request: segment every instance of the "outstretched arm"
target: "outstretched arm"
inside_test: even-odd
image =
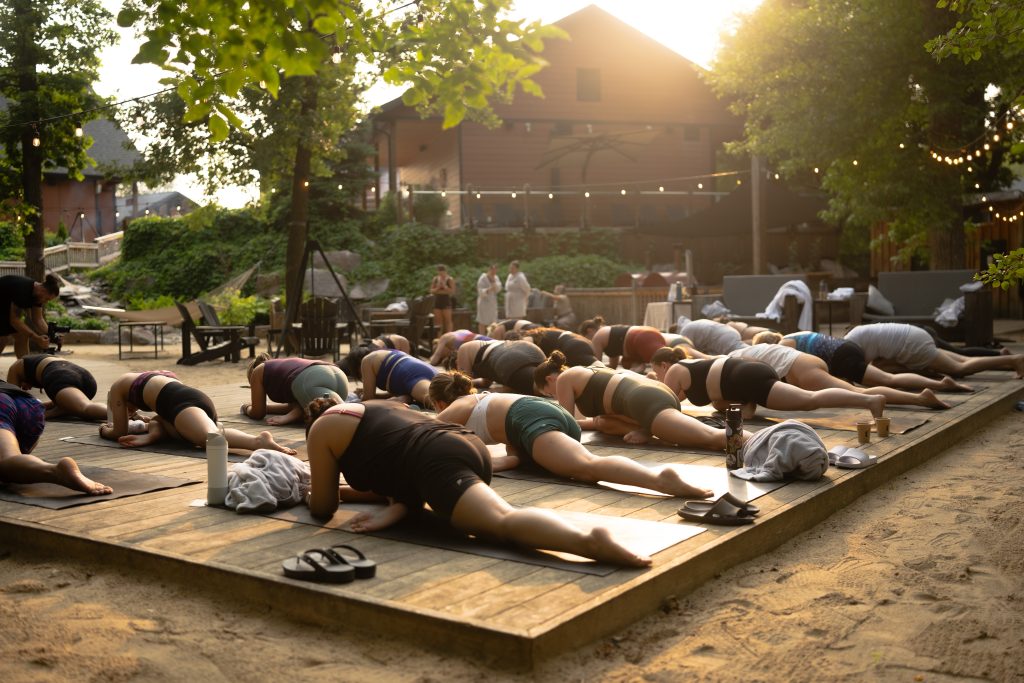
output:
[[[360,533],[380,530],[392,526],[405,517],[408,512],[406,505],[392,501],[386,506],[372,512],[362,512],[350,521],[350,527],[353,532]]]

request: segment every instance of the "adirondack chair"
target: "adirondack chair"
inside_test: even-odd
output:
[[[228,328],[231,327],[241,327],[242,331],[238,333],[244,347],[248,347],[249,351],[249,358],[255,357],[255,348],[259,343],[259,339],[255,332],[255,324],[250,324],[247,329],[245,326],[230,326],[224,325],[220,322],[219,317],[212,305],[202,300],[197,300],[196,302],[205,325],[212,327]]]
[[[220,326],[196,325],[187,307],[179,302],[174,302],[182,318],[181,336],[182,340],[182,357],[178,359],[177,364],[192,365],[219,358],[236,362],[240,361],[240,350],[243,345],[240,333],[244,328],[240,326]],[[193,338],[200,350],[193,353],[192,346]]]
[[[434,301],[433,295],[425,295],[414,299],[410,302],[407,316],[401,318],[395,317],[389,317],[371,318],[369,332],[371,338],[385,333],[400,334],[408,339],[412,347],[413,355],[425,358],[430,356],[433,351],[431,347],[435,334],[433,315]]]
[[[339,320],[337,303],[329,299],[315,297],[302,303],[299,310],[299,322],[295,328],[298,333],[300,353],[303,357],[318,357],[331,354],[336,363],[340,358],[340,348],[339,329],[343,324]]]

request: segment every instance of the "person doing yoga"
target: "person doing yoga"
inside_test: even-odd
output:
[[[938,348],[928,332],[917,326],[900,323],[874,323],[855,327],[845,335],[845,339],[860,346],[869,362],[883,359],[913,372],[930,371],[960,377],[988,370],[1010,370],[1015,372],[1018,379],[1024,378],[1024,355],[1016,354],[987,357],[968,357]]]
[[[217,422],[217,413],[210,398],[199,390],[181,383],[173,373],[166,371],[147,371],[124,374],[113,383],[108,394],[108,401],[112,422],[100,426],[100,437],[116,441],[126,447],[138,447],[153,444],[165,438],[177,439],[201,448],[205,447],[208,433],[222,432],[231,448],[254,450],[261,448],[275,450],[294,455],[295,451],[277,443],[269,431],[264,431],[255,436],[236,429],[221,429]],[[146,423],[147,432],[143,434],[129,434],[129,418],[137,410],[156,412],[156,416]]]
[[[604,481],[641,487],[680,497],[703,498],[711,496],[713,492],[687,484],[673,468],[651,469],[623,456],[600,457],[593,454],[580,443],[581,429],[572,414],[548,399],[517,394],[491,393],[477,394],[469,377],[456,371],[452,373],[439,373],[431,382],[430,395],[441,421],[466,425],[487,444],[506,443],[508,457],[493,459],[494,472],[532,462],[557,476],[588,482]]]
[[[303,420],[305,408],[311,400],[328,394],[342,402],[348,398],[349,386],[345,374],[335,365],[325,362],[293,357],[274,359],[264,352],[255,357],[248,367],[247,374],[251,392],[251,403],[243,403],[241,409],[242,414],[257,420],[265,419],[266,423],[272,425],[283,425]]]
[[[46,420],[69,414],[87,420],[105,420],[107,416],[107,406],[92,400],[97,392],[97,385],[94,377],[88,370],[67,360],[48,354],[30,354],[15,361],[8,370],[7,381],[24,389],[41,388],[50,400],[44,403]]]
[[[727,324],[708,319],[690,320],[676,331],[691,341],[693,347],[702,353],[714,355],[725,355],[747,345],[741,333],[734,324]]]
[[[487,328],[486,336],[496,340],[503,340],[507,334],[514,332],[521,333],[530,329],[541,327],[541,325],[525,319],[510,318],[498,321],[494,323]]]
[[[470,341],[488,341],[493,338],[475,333],[467,329],[461,329],[445,333],[438,338],[436,346],[428,362],[432,365],[437,366],[441,366],[448,359],[454,356],[463,343]]]
[[[530,548],[563,551],[624,566],[642,567],[651,565],[650,558],[637,555],[615,541],[607,529],[599,527],[587,532],[577,529],[552,512],[534,508],[513,508],[490,487],[491,463],[486,445],[474,434],[461,425],[445,423],[397,403],[377,401],[360,404],[336,404],[330,399],[318,399],[308,407],[311,423],[306,437],[312,483],[308,503],[311,514],[321,520],[331,519],[341,500],[366,500],[367,491],[388,502],[378,511],[358,514],[350,523],[351,530],[358,533],[385,529],[426,504],[440,517],[448,519],[452,526],[464,532]],[[339,487],[339,477],[343,475],[347,485]]]
[[[429,406],[429,382],[437,372],[436,368],[421,360],[397,350],[373,351],[364,357],[361,364],[362,400],[371,400],[376,398],[378,389],[404,401],[412,400],[424,407]]]
[[[596,329],[588,327],[594,331],[592,335],[583,334],[591,339],[594,356],[601,361],[604,355],[608,355],[610,368],[617,368],[621,362],[622,366],[630,369],[639,370],[646,364],[650,362],[650,358],[657,349],[665,346],[665,338],[657,328],[646,326],[616,325],[604,326],[600,316],[588,322],[601,324]]]
[[[527,395],[534,394],[533,372],[535,368],[543,362],[545,358],[543,351],[533,343],[525,340],[505,341],[468,341],[459,348],[456,359],[456,369],[477,379],[476,384],[486,386],[496,382],[516,393]]]
[[[853,389],[829,388],[811,391],[781,381],[775,370],[766,363],[734,357],[719,357],[712,359],[688,359],[683,347],[664,347],[653,354],[652,367],[658,378],[681,400],[688,399],[694,406],[710,405],[723,412],[732,403],[743,404],[743,417],[748,418],[753,416],[758,405],[775,410],[790,411],[806,411],[829,407],[850,407],[870,410],[875,417],[881,416],[886,400],[884,396],[872,396]]]
[[[715,450],[724,450],[726,446],[725,431],[705,424],[680,412],[680,400],[662,383],[634,373],[624,372],[619,373],[603,368],[566,367],[563,353],[556,351],[533,373],[537,391],[543,395],[554,397],[568,411],[577,410],[588,419],[580,420],[582,429],[594,429],[610,435],[621,435],[627,443],[641,444],[648,442],[652,435],[673,444]],[[744,433],[744,441],[750,434]]]
[[[31,454],[45,426],[43,404],[30,394],[11,383],[0,381],[0,484],[52,483],[91,495],[103,495],[112,493],[111,487],[92,480],[82,474],[75,460],[69,457],[62,458],[56,463],[49,463]]]
[[[538,346],[546,356],[557,350],[562,352],[566,357],[568,366],[589,366],[600,362],[594,354],[593,346],[589,340],[581,335],[558,328],[543,327],[529,330],[524,333],[524,338],[530,340]]]

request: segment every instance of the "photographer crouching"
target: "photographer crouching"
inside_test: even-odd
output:
[[[30,352],[33,347],[42,351],[50,350],[51,338],[48,334],[49,330],[43,311],[45,304],[59,295],[60,282],[54,275],[49,274],[41,284],[25,276],[11,275],[0,277],[0,352],[2,352],[8,339],[13,336],[16,356],[20,358]]]

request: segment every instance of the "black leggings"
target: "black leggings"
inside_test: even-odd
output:
[[[45,393],[54,402],[58,393],[66,388],[75,388],[79,390],[89,399],[95,398],[97,387],[95,379],[86,369],[68,362],[52,362],[43,367],[42,378],[42,386]]]
[[[442,434],[426,443],[417,455],[418,462],[414,485],[420,497],[440,516],[450,518],[458,501],[469,488],[478,483],[489,484],[492,476],[490,453],[487,448],[479,438],[472,434],[449,432]]]
[[[953,352],[963,356],[976,357],[988,357],[1001,355],[1001,349],[982,347],[960,347],[940,338],[936,333],[934,329],[929,326],[922,326],[931,336],[934,341],[937,348]]]
[[[720,388],[723,398],[728,401],[742,403],[754,403],[767,407],[767,400],[772,388],[780,380],[774,368],[762,362],[730,358],[724,364],[721,375]]]

